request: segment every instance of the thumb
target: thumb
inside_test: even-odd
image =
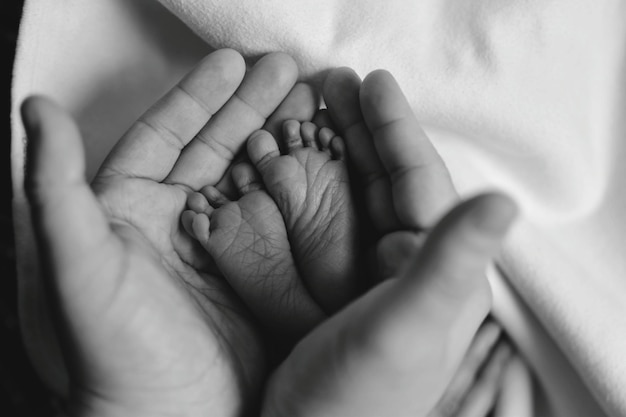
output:
[[[448,385],[491,306],[491,292],[486,276],[487,267],[497,254],[503,239],[517,213],[517,207],[510,198],[497,194],[485,194],[464,202],[452,210],[435,228],[420,251],[392,284],[375,301],[365,313],[357,332],[357,340],[366,341],[373,349],[359,347],[363,361],[371,370],[388,368],[388,380],[398,379],[397,371],[399,362],[405,370],[403,374],[423,395],[416,408],[426,412],[433,406]],[[385,379],[378,371],[378,378]]]
[[[435,228],[419,253],[402,272],[397,282],[386,295],[387,300],[379,299],[377,311],[371,311],[376,316],[377,328],[384,330],[386,340],[395,341],[402,340],[406,343],[424,344],[424,336],[429,338],[428,346],[446,354],[441,359],[455,369],[491,306],[491,292],[486,276],[486,269],[498,252],[503,239],[517,213],[517,207],[510,198],[499,194],[485,194],[466,201],[449,212]]]
[[[52,276],[60,280],[65,280],[74,275],[72,271],[83,255],[96,249],[110,233],[108,224],[95,197],[85,179],[85,161],[82,140],[77,126],[71,117],[57,105],[47,98],[34,96],[23,101],[21,113],[27,136],[27,156],[25,182],[25,189],[31,208],[31,214],[41,256]]]

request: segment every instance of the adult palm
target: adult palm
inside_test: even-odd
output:
[[[195,69],[133,125],[104,162],[91,187],[83,181],[84,165],[80,135],[74,121],[48,99],[34,97],[25,102],[22,111],[29,138],[29,158],[26,183],[43,260],[49,275],[50,292],[71,378],[71,405],[79,415],[84,409],[95,415],[240,415],[246,405],[253,404],[264,376],[264,354],[254,322],[225,282],[217,275],[211,274],[207,255],[184,232],[179,221],[189,190],[219,183],[248,135],[265,124],[279,123],[279,119],[312,117],[316,103],[308,88],[294,88],[298,71],[292,59],[282,53],[263,56],[248,73],[241,55],[231,50],[218,50],[204,59]]]

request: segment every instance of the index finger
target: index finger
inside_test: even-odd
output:
[[[403,269],[385,301],[373,315],[362,321],[372,334],[388,348],[389,356],[402,358],[407,346],[423,346],[423,352],[435,354],[450,365],[446,370],[452,373],[457,369],[479,326],[485,319],[491,305],[491,291],[485,273],[488,266],[498,254],[504,238],[517,214],[517,205],[506,195],[491,193],[477,196],[458,205],[441,220],[427,239],[423,247],[408,267]],[[429,335],[429,344],[423,344],[423,335]],[[412,329],[409,336],[406,329]]]
[[[131,127],[109,154],[98,175],[120,175],[124,177],[139,177],[162,181],[170,172],[182,150],[234,93],[244,77],[245,71],[245,63],[241,55],[234,50],[224,49],[211,53],[205,58],[171,90],[140,117],[138,121]]]
[[[361,89],[360,100],[363,117],[371,133],[378,155],[390,178],[395,209],[402,224],[419,229],[432,226],[447,209],[456,202],[457,196],[445,164],[418,122],[411,107],[396,81],[387,71],[379,70],[371,73],[365,78]]]
[[[271,53],[260,59],[248,73],[237,90],[223,107],[212,118],[182,152],[166,182],[184,184],[196,190],[206,185],[215,185],[222,178],[228,167],[251,133],[263,126],[266,120],[285,98],[296,83],[298,72],[296,63],[289,55],[282,53]]]
[[[369,214],[377,231],[382,232],[397,230],[400,224],[393,206],[390,183],[385,169],[378,156],[367,126],[363,119],[363,115],[359,101],[359,95],[362,83],[357,73],[348,68],[337,68],[329,72],[323,86],[323,94],[332,120],[344,138],[351,163],[355,168],[364,189],[364,195]]]

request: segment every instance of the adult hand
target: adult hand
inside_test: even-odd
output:
[[[29,139],[26,186],[46,281],[72,384],[69,399],[70,413],[78,415],[206,415],[235,416],[254,405],[264,376],[264,355],[254,321],[221,278],[208,273],[207,254],[182,230],[179,220],[188,192],[201,186],[218,183],[250,133],[266,125],[271,130],[288,118],[311,118],[318,105],[311,90],[302,85],[293,89],[298,73],[293,59],[281,53],[263,56],[248,73],[241,55],[231,50],[219,50],[209,56],[132,126],[108,157],[90,187],[84,180],[84,159],[80,134],[74,121],[56,105],[43,97],[31,97],[23,104],[22,115]]]
[[[421,127],[410,106],[393,77],[385,71],[373,71],[362,82],[353,70],[340,68],[330,72],[324,86],[324,95],[334,122],[344,134],[351,159],[360,178],[364,179],[364,202],[369,212],[375,235],[383,235],[379,247],[380,280],[390,276],[404,264],[407,257],[419,250],[428,231],[443,214],[459,200],[444,162]],[[484,343],[492,332],[487,331],[485,338],[481,327],[449,387],[433,412],[443,416],[465,415],[472,416],[484,416],[497,397],[499,387],[508,359],[506,342],[501,342],[496,350]],[[500,328],[496,321],[490,320],[486,329]]]
[[[425,416],[432,410],[450,383],[477,329],[489,311],[490,293],[484,272],[494,256],[516,212],[515,206],[509,198],[490,193],[465,202],[455,208],[438,224],[421,249],[404,268],[319,326],[299,343],[272,377],[265,399],[264,416],[278,417],[287,416]]]
[[[168,413],[237,415],[253,405],[263,374],[263,358],[254,325],[235,297],[219,278],[206,273],[205,257],[179,228],[178,220],[188,189],[219,181],[240,143],[233,131],[225,128],[234,120],[254,131],[265,118],[257,106],[275,107],[280,100],[265,88],[286,93],[296,77],[283,77],[293,63],[283,55],[271,55],[258,63],[241,84],[231,79],[239,56],[231,51],[220,51],[211,56],[135,125],[109,157],[94,182],[95,196],[83,179],[84,163],[78,131],[72,120],[56,106],[42,98],[32,98],[23,105],[23,116],[29,138],[27,188],[42,257],[48,272],[50,293],[55,309],[72,378],[71,412],[78,415],[156,415]],[[370,295],[345,311],[360,311],[378,318],[358,331],[361,314],[343,313],[320,329],[300,345],[304,355],[294,352],[274,378],[265,409],[269,415],[279,415],[291,392],[284,389],[302,387],[301,375],[280,376],[317,351],[343,326],[358,329],[343,358],[346,371],[365,360],[359,368],[366,374],[384,364],[373,345],[360,341],[389,341],[389,347],[398,342],[398,334],[375,332],[385,320],[393,320],[399,329],[409,324],[404,310],[390,311],[384,297]],[[324,409],[349,412],[360,403],[348,394],[341,401],[304,391],[308,412]],[[294,118],[289,103],[297,102],[304,89],[295,88],[270,120]],[[349,374],[339,373],[337,394],[344,392],[362,393],[363,386]],[[458,254],[446,239],[433,237],[434,259]],[[376,289],[372,294],[419,294],[412,285],[413,291]],[[482,248],[486,254],[501,231],[495,231]],[[332,375],[337,361],[316,368]],[[420,407],[437,400],[427,389]],[[465,235],[464,227],[442,226],[441,235],[449,229]],[[422,324],[432,311],[427,307],[416,316]],[[205,92],[206,104],[191,97],[196,91]],[[208,170],[200,161],[202,152],[213,163]],[[219,85],[209,85],[215,78],[203,76],[221,74]],[[476,203],[462,209],[460,213],[475,212]],[[507,214],[507,203],[500,204],[496,212]],[[244,128],[239,131],[242,144],[248,132]],[[414,356],[418,364],[430,356]],[[454,312],[442,318],[447,326]],[[451,373],[436,371],[440,379]],[[167,139],[184,138],[178,144]],[[378,396],[384,402],[396,398]],[[207,137],[207,147],[198,144]]]
[[[353,70],[346,68],[338,68],[330,72],[324,84],[323,93],[330,116],[346,143],[349,156],[364,190],[364,201],[376,232],[380,235],[399,230],[422,231],[432,227],[459,200],[445,164],[422,129],[411,108],[395,80],[388,72],[380,70],[370,73],[363,82]]]
[[[324,86],[324,95],[332,121],[346,141],[349,158],[364,181],[365,202],[376,231],[381,238],[378,243],[379,263],[385,280],[332,318],[322,324],[301,342],[273,376],[265,399],[264,416],[405,416],[427,415],[444,394],[489,310],[492,295],[485,274],[517,210],[509,198],[496,194],[480,196],[455,207],[439,224],[421,247],[425,237],[406,230],[421,231],[433,225],[457,199],[445,166],[421,129],[399,87],[388,73],[380,71],[370,74],[362,84],[352,70],[340,69],[331,72]]]

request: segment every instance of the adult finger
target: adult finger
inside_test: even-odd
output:
[[[390,179],[393,198],[393,205],[400,221],[403,226],[417,229],[431,227],[457,200],[456,194],[446,167],[439,155],[419,124],[408,102],[394,78],[387,71],[379,70],[371,73],[364,79],[360,92],[360,103],[364,119],[371,133],[376,151]]]
[[[457,412],[455,417],[486,417],[493,408],[499,395],[502,380],[511,357],[511,349],[509,345],[505,343],[501,343],[496,349],[494,353],[464,399]]]
[[[276,138],[282,137],[282,125],[287,120],[308,121],[312,119],[319,106],[319,95],[311,85],[304,83],[298,83],[292,89],[287,96],[267,120],[263,128],[269,132]],[[239,154],[232,162],[225,174],[215,187],[225,195],[235,199],[237,194],[237,190],[232,181],[231,169],[236,163],[248,161],[246,152]]]
[[[122,248],[111,230],[109,222],[85,178],[85,162],[82,140],[77,126],[72,118],[56,104],[44,97],[29,97],[22,105],[22,118],[28,138],[25,189],[30,204],[31,214],[38,249],[46,306],[51,308],[49,317],[63,330],[56,335],[71,343],[77,342],[71,333],[90,325],[84,315],[86,311],[102,311],[107,308],[113,296],[119,289],[119,280],[97,279],[103,275],[115,276],[120,270],[119,260],[116,256]]]
[[[263,126],[268,118],[288,94],[296,82],[298,70],[294,60],[290,56],[283,53],[271,53],[261,58],[247,74],[237,90],[228,101],[212,118],[182,152],[172,171],[165,180],[166,182],[184,184],[195,190],[207,185],[216,185],[250,134]]]
[[[319,95],[311,85],[304,83],[297,83],[277,108],[267,120],[263,128],[269,132],[276,138],[282,138],[282,126],[285,121],[290,120],[296,120],[302,122],[307,121],[311,121],[319,107]]]
[[[31,206],[31,212],[41,251],[53,275],[63,278],[66,274],[62,273],[85,254],[98,248],[111,234],[108,222],[85,179],[85,161],[82,140],[77,126],[68,114],[48,98],[35,96],[26,99],[22,105],[21,112],[28,139],[25,189]]]
[[[458,320],[464,321],[469,320],[475,324],[473,330],[463,338],[467,348],[489,308],[491,295],[489,285],[485,277],[485,270],[499,250],[503,238],[517,212],[516,206],[509,197],[496,193],[481,195],[468,200],[455,207],[439,222],[426,241],[421,251],[404,273],[404,277],[397,286],[400,293],[393,308],[389,308],[394,323],[404,327],[397,317],[403,317],[402,313],[406,312],[406,319],[410,321],[413,314],[422,311],[425,316],[436,317],[442,327],[447,328]],[[469,309],[463,315],[459,315],[460,309]],[[389,327],[392,334],[395,328]]]
[[[100,171],[100,175],[120,175],[126,177],[140,177],[160,181],[169,174],[184,148],[231,97],[239,86],[245,74],[245,62],[240,54],[230,49],[222,49],[212,53],[205,58],[171,90],[145,113],[128,131],[114,148],[104,163]]]
[[[506,417],[510,416],[523,417],[530,417],[535,415],[534,405],[533,380],[530,370],[527,365],[519,355],[514,355],[508,363],[501,381],[501,389],[493,413],[493,417]]]
[[[358,179],[364,190],[364,195],[370,216],[375,227],[379,232],[383,233],[398,229],[400,225],[393,207],[390,182],[385,169],[380,160],[363,116],[359,99],[361,80],[355,72],[348,68],[338,68],[329,72],[323,86],[323,95],[331,118],[345,141],[351,163],[358,175]]]
[[[501,333],[501,327],[491,319],[482,324],[474,338],[471,345],[453,379],[435,408],[429,415],[429,417],[448,416],[454,416],[472,388],[479,376],[480,371],[491,358],[492,350],[496,344]]]

